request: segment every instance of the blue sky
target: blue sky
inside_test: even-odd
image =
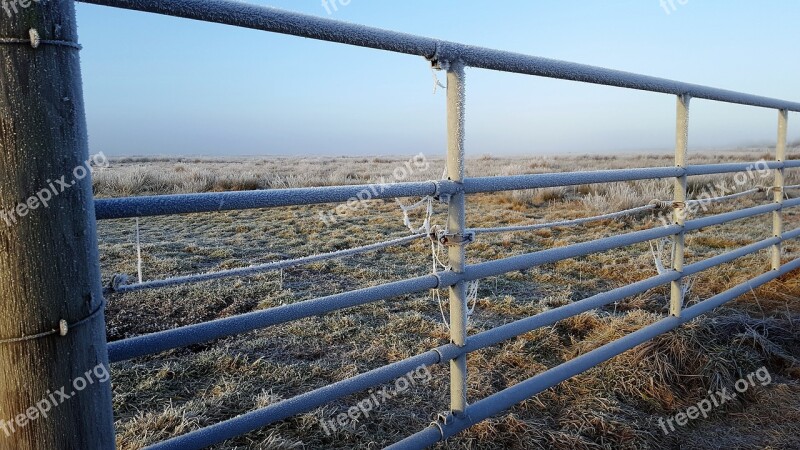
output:
[[[77,7],[84,86],[91,151],[115,155],[372,155],[443,154],[445,146],[444,91],[434,95],[430,65],[422,58],[237,28],[79,3]],[[793,0],[685,0],[667,14],[657,0],[544,0],[491,2],[457,0],[352,1],[329,13],[319,0],[248,0],[257,3],[320,16],[477,45],[612,68],[800,102],[800,67],[798,30],[800,2]],[[673,96],[474,69],[467,70],[467,150],[469,154],[521,155],[653,150],[672,148],[674,137],[675,100]],[[695,150],[775,143],[777,111],[696,100],[692,101],[690,145]],[[800,139],[800,116],[790,114],[790,139]]]

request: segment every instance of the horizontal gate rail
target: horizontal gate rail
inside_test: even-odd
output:
[[[520,231],[530,231],[539,229],[579,225],[599,221],[617,218],[654,210],[660,207],[654,203],[648,205],[603,215],[554,222],[525,225],[499,227],[479,228],[471,228],[470,230],[477,234],[513,232]]]
[[[692,231],[711,226],[718,225],[733,221],[768,213],[781,209],[781,205],[777,204],[767,204],[730,212],[687,221],[685,227],[685,231]],[[800,205],[800,197],[784,203],[783,208]]]
[[[598,183],[642,180],[680,176],[686,170],[672,167],[658,168],[645,168],[598,171],[554,173],[500,177],[466,178],[462,186],[445,180],[413,183],[397,183],[382,185],[365,185],[334,187],[291,189],[282,189],[213,193],[188,194],[99,199],[95,202],[98,220],[223,211],[344,202],[364,192],[369,192],[374,199],[422,196],[436,196],[442,194],[454,194],[462,191],[468,194]]]
[[[420,182],[339,186],[312,188],[280,189],[211,193],[166,195],[99,199],[95,203],[97,220],[103,220],[196,213],[228,211],[330,203],[343,203],[368,191],[372,199],[387,199],[408,197],[450,195],[460,192],[470,194],[603,183],[646,180],[688,176],[735,173],[762,168],[776,169],[800,167],[800,159],[780,163],[773,162],[697,165],[684,168],[672,167],[621,169],[597,171],[551,173],[507,176],[466,178],[462,185],[445,180]]]
[[[347,292],[235,316],[145,335],[109,343],[109,358],[112,363],[157,353],[252,331],[304,318],[312,317],[347,308],[364,305],[398,296],[406,295],[455,284],[459,277],[450,272],[442,272],[436,275],[428,275]]]
[[[773,237],[742,247],[738,249],[715,256],[702,261],[685,266],[682,272],[684,277],[696,274],[711,268],[734,260],[747,255],[769,248],[773,245],[782,241],[781,238]],[[796,235],[789,236],[783,238],[787,240],[796,237]]]
[[[197,450],[217,444],[287,418],[313,410],[330,402],[394,380],[422,366],[430,366],[442,362],[442,350],[430,350],[423,354],[390,364],[356,376],[292,398],[211,426],[150,446],[149,450]]]
[[[746,163],[731,163],[715,164],[693,165],[686,167],[686,176],[706,175],[744,172],[763,169],[795,168],[800,166],[800,160],[792,160],[783,162],[771,161],[765,161],[761,161]]]
[[[798,103],[604,68],[507,52],[379,29],[228,0],[80,0],[87,3],[148,12],[420,56],[448,74],[448,180],[153,196],[95,200],[96,219],[105,220],[347,202],[368,192],[371,199],[423,198],[423,202],[438,199],[448,203],[447,235],[430,228],[430,221],[412,235],[354,248],[247,267],[127,284],[121,276],[106,293],[125,293],[254,274],[364,253],[431,237],[448,246],[450,269],[431,274],[117,341],[107,345],[110,362],[118,362],[271,327],[281,324],[434,289],[451,288],[451,342],[420,354],[157,444],[156,449],[197,449],[216,444],[392,380],[422,366],[450,363],[450,413],[444,420],[389,447],[399,449],[428,447],[594,366],[693,319],[764,284],[800,268],[800,258],[782,265],[782,243],[800,238],[800,229],[784,232],[783,211],[800,205],[800,198],[786,199],[786,191],[800,186],[785,186],[784,169],[800,168],[800,160],[786,160],[786,131],[789,111],[800,112]],[[675,95],[678,100],[675,166],[464,178],[464,67],[485,69]],[[466,282],[467,282],[670,237],[673,242],[672,269],[659,271],[658,275],[469,336],[466,331]],[[565,319],[670,284],[670,316],[472,404],[468,405],[466,355]],[[653,199],[649,204],[604,215],[537,224],[465,229],[465,196],[471,194],[668,178],[676,180],[672,200]],[[774,161],[693,165],[687,164],[689,103],[694,98],[779,110],[778,142]],[[663,209],[672,211],[672,224],[470,265],[465,264],[464,246],[478,234],[534,230],[540,228],[577,225]],[[686,233],[772,212],[771,237],[684,266],[684,238]],[[770,271],[685,309],[683,279],[715,267],[770,248]],[[773,171],[775,179],[773,186],[752,185],[742,192],[702,199],[687,199],[687,179],[692,176],[743,173]],[[734,200],[762,192],[772,194],[772,203],[686,220],[687,206]]]
[[[381,183],[362,185],[336,186],[308,188],[279,189],[195,194],[184,194],[98,199],[95,203],[97,219],[101,220],[181,214],[295,206],[328,203],[344,203],[351,199],[368,193],[371,199],[387,199],[422,196],[436,196],[442,194],[453,194],[459,191],[459,187],[454,183],[446,180],[434,181],[399,183]]]
[[[667,226],[628,233],[582,243],[574,244],[496,260],[477,264],[470,265],[466,269],[464,277],[465,281],[472,281],[521,270],[525,270],[541,265],[553,263],[572,258],[585,256],[673,235],[681,229],[677,226]]]
[[[568,186],[613,182],[634,181],[675,177],[683,174],[685,169],[670,167],[660,167],[656,168],[642,168],[595,171],[551,173],[520,175],[468,178],[464,182],[464,190],[466,194],[484,193],[541,188]]]
[[[464,351],[471,352],[486,348],[504,341],[555,323],[561,320],[611,304],[629,297],[643,293],[653,288],[667,284],[681,277],[677,272],[670,271],[663,274],[595,295],[579,301],[543,312],[539,314],[500,326],[477,334],[468,338]],[[686,266],[683,275],[692,274],[732,261],[755,251],[768,248],[776,238],[771,238],[747,247],[692,264]],[[800,228],[786,235],[787,239],[800,237]],[[743,252],[746,248],[751,252]]]

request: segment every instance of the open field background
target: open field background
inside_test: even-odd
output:
[[[497,449],[736,448],[800,448],[800,279],[792,273],[721,309],[532,398],[503,416],[478,425],[448,442],[449,448]],[[426,292],[113,366],[119,449],[132,449],[211,424],[445,344],[449,340],[437,303]],[[319,213],[332,213],[334,205],[325,205],[140,219],[145,280],[238,267],[358,246],[408,234],[399,206],[391,201],[373,201],[368,209],[352,210],[332,227],[322,221]],[[245,278],[111,296],[108,312],[110,341],[429,273],[432,259],[428,243],[419,242],[375,253]],[[243,158],[239,159],[121,158],[94,174],[96,194],[100,197],[295,187],[439,179],[444,162],[428,154],[426,168],[416,167],[402,180],[392,174],[410,158]],[[659,288],[612,306],[576,317],[469,356],[469,399],[475,401],[660,319],[667,311],[669,288]],[[475,313],[469,321],[472,334],[657,274],[649,245],[643,244],[481,281]],[[345,411],[369,394],[351,397],[219,446],[226,449],[380,448],[428,425],[438,413],[448,410],[448,367],[432,367],[433,380],[408,391],[352,427],[327,436],[318,422]],[[577,218],[644,205],[653,199],[671,199],[672,179],[537,190],[474,196],[468,200],[468,227],[488,227]],[[657,226],[655,214],[647,213],[630,218],[530,232],[484,235],[466,249],[470,264]],[[467,161],[469,177],[672,165],[672,154],[636,156],[541,157],[504,159],[485,156]],[[687,235],[687,265],[770,236],[772,218],[763,215]],[[774,384],[757,389],[666,437],[656,422],[698,402],[710,389],[731,388],[735,381],[765,364],[770,370]],[[101,261],[105,283],[116,273],[136,275],[135,221],[117,220],[99,223]],[[688,298],[690,305],[770,269],[766,250],[695,276]],[[692,164],[773,160],[767,148],[744,151],[704,152],[689,159]],[[702,210],[699,215],[714,214],[772,201],[762,193]],[[690,178],[690,192],[699,196],[709,184],[732,183],[732,176]],[[787,231],[800,226],[800,211],[785,211]],[[751,180],[736,191],[772,184],[772,176]],[[785,261],[800,257],[800,244],[787,243]],[[445,204],[436,204],[434,223],[443,224]],[[800,170],[787,170],[788,184],[800,184]],[[410,218],[421,225],[421,211]]]

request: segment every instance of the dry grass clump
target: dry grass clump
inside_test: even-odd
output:
[[[581,199],[588,208],[603,214],[615,212],[647,205],[654,199],[667,200],[672,198],[672,180],[661,179],[663,180],[647,180],[636,182],[614,183],[600,184],[591,186],[587,195]]]
[[[774,374],[787,374],[786,370],[797,365],[797,353],[800,343],[800,325],[781,318],[756,319],[736,311],[727,310],[713,317],[694,321],[672,332],[660,336],[577,378],[576,382],[586,385],[601,382],[596,389],[607,389],[611,384],[618,398],[629,405],[634,405],[645,411],[667,414],[691,406],[707,396],[709,390],[716,392],[724,388],[731,390],[737,380],[766,364]],[[589,343],[578,350],[588,351],[593,345]],[[603,334],[597,344],[606,340]],[[617,325],[624,329],[628,323]]]
[[[691,427],[681,430],[673,436],[665,437],[657,423],[658,418],[671,416],[724,388],[732,392],[735,382],[763,366],[767,367],[776,384],[781,380],[798,380],[796,370],[800,353],[800,324],[788,317],[753,318],[736,310],[726,309],[714,317],[698,319],[674,331],[665,334],[544,392],[516,407],[508,414],[474,426],[466,433],[450,440],[449,448],[590,449],[645,448],[662,449],[677,448],[687,435],[696,439]],[[623,314],[589,312],[560,322],[555,327],[538,330],[484,352],[468,361],[475,374],[470,395],[479,398],[521,381],[561,362],[567,361],[661,319],[661,315],[637,311]],[[737,417],[770,392],[771,387],[757,387],[738,397],[735,401],[714,410],[708,421],[726,420],[730,415]],[[783,448],[798,439],[785,431],[769,441],[774,448]],[[726,448],[723,443],[736,441],[738,433],[711,445],[697,448]],[[800,385],[790,384],[797,387],[794,397],[781,399],[783,404],[800,399]]]
[[[273,182],[268,175],[261,175],[251,172],[229,172],[219,176],[209,169],[199,168],[191,168],[185,164],[180,163],[173,166],[172,171],[167,167],[156,168],[138,165],[118,170],[102,170],[95,173],[94,178],[95,194],[102,197],[149,195],[241,190],[253,190],[267,187]]]
[[[513,191],[507,194],[512,203],[517,206],[527,207],[534,206],[546,206],[546,205],[564,201],[570,198],[571,190],[567,187],[554,187],[552,188],[545,188],[526,190]]]
[[[95,194],[102,197],[188,193],[325,186],[352,184],[386,183],[440,179],[443,166],[441,162],[428,162],[423,155],[414,158],[358,159],[353,158],[348,164],[338,164],[336,158],[297,158],[250,159],[246,158],[222,160],[216,159],[198,159],[191,163],[181,158],[111,158],[109,167],[96,171],[94,175],[94,186]],[[354,163],[362,166],[362,170],[353,170]],[[287,172],[287,166],[293,169]]]

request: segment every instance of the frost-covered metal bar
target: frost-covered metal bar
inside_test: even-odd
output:
[[[767,204],[721,214],[690,220],[685,223],[685,231],[694,231],[705,227],[719,225],[729,222],[768,213],[772,212],[779,208],[779,205],[771,204]]]
[[[592,222],[612,219],[632,215],[657,209],[659,205],[653,204],[643,206],[629,209],[613,213],[589,217],[567,220],[553,222],[524,225],[500,227],[482,228],[470,228],[470,231],[478,234],[510,232],[525,231],[531,231],[541,229],[579,225]]]
[[[796,198],[795,198],[788,200],[784,200],[782,205],[782,209],[786,209],[795,207],[800,206],[800,197]]]
[[[599,171],[567,172],[523,175],[467,178],[464,182],[464,189],[466,194],[483,193],[576,185],[614,182],[646,180],[681,176],[685,173],[684,169],[673,167],[662,167],[658,168],[646,168],[620,169]]]
[[[584,256],[661,238],[675,234],[682,229],[678,226],[672,225],[613,236],[592,241],[554,248],[472,265],[468,266],[465,273],[464,281],[471,281],[504,274],[510,272],[529,269],[538,266],[572,258]]]
[[[693,84],[598,67],[467,45],[395,32],[261,6],[226,0],[82,0],[88,3],[161,14],[298,36],[327,41],[421,56],[434,61],[461,62],[471,67],[640,90],[677,95],[689,95],[693,97],[731,103],[794,111],[800,111],[800,103],[786,101]]]
[[[776,243],[780,242],[780,238],[769,238],[764,240],[748,245],[732,251],[728,252],[688,265],[684,267],[683,276],[689,276],[706,270],[756,252],[770,247]]]
[[[684,171],[683,175],[675,178],[673,193],[673,223],[683,229],[673,236],[672,269],[679,274],[683,271],[685,247],[685,232],[683,228],[686,222],[687,200],[687,185],[688,177]],[[691,97],[687,95],[679,95],[677,99],[676,122],[676,137],[674,163],[677,168],[685,169],[687,165],[689,126],[689,110]],[[671,282],[670,309],[670,314],[679,318],[683,305],[684,294],[682,277]]]
[[[465,68],[461,63],[455,62],[447,66],[447,123],[448,139],[446,164],[448,179],[459,184],[463,183],[465,172]],[[449,265],[454,273],[463,274],[466,266],[465,247],[467,243],[466,236],[466,209],[465,194],[460,192],[450,196],[448,203],[448,211],[447,228],[452,244],[448,246]],[[466,281],[460,280],[455,284],[449,287],[450,337],[452,345],[462,347],[466,344],[468,313]],[[450,361],[450,391],[451,413],[458,415],[465,411],[467,404],[467,359],[465,354]]]
[[[192,194],[166,195],[102,199],[96,201],[96,212],[98,220],[208,212],[239,210],[328,203],[341,203],[356,199],[385,199],[458,193],[459,188],[456,184],[446,181],[426,181],[418,182],[320,187]]]
[[[788,117],[788,112],[785,110],[779,110],[778,137],[776,147],[776,161],[781,162],[785,160],[786,156]],[[773,197],[774,202],[782,207],[784,200],[785,174],[783,168],[774,169],[774,176]],[[773,235],[776,237],[781,237],[783,233],[783,217],[782,208],[773,212]],[[780,241],[772,247],[771,262],[771,266],[773,270],[778,270],[781,264],[782,248]]]
[[[462,187],[450,180],[420,182],[269,190],[132,197],[95,200],[97,220],[101,220],[261,208],[343,202],[366,195],[373,199],[396,198],[459,193]],[[673,167],[624,169],[600,171],[553,173],[494,177],[465,178],[463,185],[464,192],[470,194],[612,182],[631,181],[699,175],[741,172],[749,170],[800,167],[800,159],[780,164],[776,162],[763,163],[763,167],[758,163],[705,165],[689,166],[685,169]]]
[[[233,277],[243,277],[287,268],[356,255],[412,242],[428,236],[424,234],[416,234],[383,242],[321,254],[287,260],[272,262],[253,266],[200,274],[196,274],[124,285],[111,286],[110,293],[127,293],[144,290],[154,289],[186,284],[202,282]]]
[[[800,268],[800,259],[796,259],[777,270],[768,272],[745,282],[733,288],[683,310],[681,317],[670,316],[619,339],[546,371],[529,379],[470,405],[467,409],[467,414],[462,417],[451,416],[433,426],[427,428],[387,448],[393,450],[426,448],[438,442],[449,438],[475,424],[494,416],[531,397],[643,343],[672,330],[693,319],[766,283],[795,270]]]
[[[532,331],[555,324],[557,322],[582,313],[605,306],[632,296],[637,295],[659,286],[669,283],[678,277],[678,273],[668,272],[644,280],[594,295],[578,301],[494,328],[482,332],[471,336],[463,350],[467,352],[472,352],[483,349]]]
[[[224,0],[80,0],[85,3],[153,13],[264,31],[308,38],[318,40],[420,56],[431,58],[436,53],[437,43],[435,39],[339,21],[245,2]]]
[[[199,450],[248,433],[287,418],[310,411],[338,399],[387,383],[404,376],[424,366],[426,367],[440,362],[442,353],[446,353],[441,347],[422,354],[375,369],[350,378],[265,407],[208,427],[150,446],[147,450]]]
[[[782,266],[780,269],[768,272],[744,282],[735,287],[694,305],[684,310],[684,316],[681,323],[685,323],[698,317],[742,295],[748,294],[754,289],[791,272],[800,269],[800,257]]]
[[[172,349],[180,348],[225,337],[244,333],[304,318],[317,316],[334,311],[367,304],[398,296],[405,295],[454,284],[461,277],[451,272],[443,272],[436,275],[428,275],[347,292],[240,315],[182,327],[114,342],[108,345],[110,362],[117,362],[157,353]]]
[[[800,237],[800,228],[793,230],[789,232],[785,232],[783,233],[781,241],[784,242]]]
[[[729,163],[713,164],[693,165],[687,166],[686,175],[690,176],[735,173],[752,173],[758,171],[765,171],[769,169],[781,168],[785,166],[784,162],[768,161],[761,160],[761,161],[746,163]]]
[[[648,279],[595,295],[591,297],[526,318],[479,333],[469,338],[464,351],[471,352],[482,349],[542,327],[551,325],[556,322],[609,304],[640,293],[675,280],[682,275],[672,271]],[[778,238],[769,238],[733,251],[685,266],[683,276],[694,274],[770,247]],[[800,237],[800,227],[790,232],[784,234],[785,240],[794,239]]]

